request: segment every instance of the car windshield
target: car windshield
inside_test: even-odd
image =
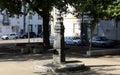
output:
[[[81,38],[80,37],[75,37],[72,39],[76,40]]]
[[[14,36],[16,34],[10,34],[10,36]]]
[[[101,40],[105,41],[109,40],[108,39],[104,37],[100,37]]]

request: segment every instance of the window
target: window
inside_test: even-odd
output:
[[[28,26],[28,31],[31,32],[33,31],[33,27],[30,23]]]
[[[18,32],[19,30],[19,26],[13,26],[11,27],[12,31],[13,32]]]
[[[7,15],[3,15],[3,23],[2,21],[3,25],[9,25],[10,24],[9,21],[9,17]]]
[[[42,32],[42,25],[38,25],[38,34]]]

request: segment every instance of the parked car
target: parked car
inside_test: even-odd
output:
[[[110,47],[115,45],[115,42],[114,41],[109,39],[105,37],[99,36],[94,36],[93,38],[92,36],[91,44],[92,42],[92,46],[107,47]],[[89,41],[90,43],[90,40]]]
[[[65,37],[64,40],[65,40],[65,44],[68,45],[80,45],[81,43],[81,41],[79,37]]]
[[[52,36],[49,37],[50,43],[50,45],[53,46],[54,41],[54,37]]]
[[[39,33],[38,32],[37,37],[43,37],[43,32]]]
[[[29,32],[29,36],[30,38],[34,38],[37,37],[36,33],[34,32]],[[28,32],[27,33],[23,33],[21,36],[20,34],[20,38],[28,38]]]
[[[10,39],[17,39],[18,37],[18,35],[14,33],[9,33],[11,34],[8,34],[1,36],[1,39],[5,40]]]
[[[81,45],[81,39],[78,37],[73,37],[74,46],[75,45]]]

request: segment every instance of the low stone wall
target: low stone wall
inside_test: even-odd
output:
[[[115,54],[120,54],[120,49],[107,49],[103,50],[94,50],[88,51],[86,52],[88,56],[91,56],[102,55]]]

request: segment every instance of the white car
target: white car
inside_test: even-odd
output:
[[[5,40],[10,39],[14,39],[18,38],[18,35],[14,33],[10,33],[12,34],[9,34],[1,36],[1,39]]]

